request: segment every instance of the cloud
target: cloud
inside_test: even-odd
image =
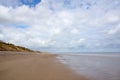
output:
[[[21,0],[13,0],[15,1],[11,0],[0,0],[0,5],[6,6],[10,6],[8,7],[13,6],[15,6],[13,7],[18,6],[22,4],[20,1]]]
[[[62,50],[67,49],[68,51],[72,49],[82,50],[83,49],[87,51],[88,50],[96,50],[100,49],[104,50],[104,48],[108,48],[110,50],[112,49],[112,45],[117,45],[116,49],[120,48],[119,42],[120,38],[119,34],[120,34],[119,26],[120,18],[120,5],[119,7],[120,2],[119,0],[115,0],[111,2],[106,0],[98,0],[100,1],[92,0],[54,0],[43,0],[38,4],[34,7],[30,7],[27,5],[23,5],[19,0],[15,0],[15,3],[10,3],[10,0],[5,1],[0,1],[0,40],[1,40],[14,43],[18,45],[29,47],[29,48],[34,49],[42,50],[43,48],[47,50],[51,49]],[[10,6],[15,6],[17,5],[21,5],[16,7],[12,7]],[[106,5],[109,4],[111,5]]]
[[[112,35],[119,34],[120,32],[120,24],[118,25],[112,29],[111,28],[108,32],[108,34]]]

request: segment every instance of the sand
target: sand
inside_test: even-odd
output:
[[[57,55],[47,54],[42,53],[38,54],[32,53],[19,52],[21,53],[15,52],[17,53],[13,52],[0,52],[0,80],[86,80],[85,77],[81,76],[79,76],[75,73],[69,68],[65,65],[59,62],[56,58]]]

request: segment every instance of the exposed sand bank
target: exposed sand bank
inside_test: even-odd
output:
[[[0,80],[86,80],[83,76],[79,76],[72,71],[66,66],[62,64],[55,58],[56,56],[57,55],[45,54],[28,54],[26,55],[24,54],[20,55],[22,54],[17,54],[13,52],[7,52],[5,52],[9,54],[3,55],[3,52],[0,52]],[[10,54],[12,53],[12,55]]]

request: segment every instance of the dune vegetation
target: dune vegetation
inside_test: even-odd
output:
[[[8,43],[1,41],[0,42],[0,51],[13,51],[26,52],[32,52],[34,51],[27,48],[19,46],[13,45],[15,44]]]

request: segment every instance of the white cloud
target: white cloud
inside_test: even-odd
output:
[[[82,37],[81,40],[80,38],[78,42],[81,43],[85,41],[84,37],[83,39]]]
[[[54,28],[53,30],[53,34],[58,34],[62,31],[58,28]]]
[[[110,24],[119,23],[120,21],[120,11],[117,11],[117,12],[113,10],[111,11],[104,16],[102,20],[103,22],[103,24]]]
[[[76,29],[73,29],[72,28],[71,33],[76,34],[80,33],[79,32],[79,30],[75,28]]]
[[[107,18],[110,23],[113,22],[115,22],[120,21],[120,16],[113,15],[109,15],[109,17]]]
[[[104,0],[97,1],[95,0],[87,0],[83,1],[79,0],[71,0],[71,4],[65,3],[64,4],[64,0],[55,0],[57,1],[51,0],[42,0],[42,2],[37,5],[36,6],[31,8],[27,6],[23,5],[22,5],[18,7],[9,7],[10,4],[7,6],[3,6],[4,1],[0,1],[0,39],[20,45],[36,49],[43,47],[63,48],[72,47],[87,46],[87,48],[94,47],[94,49],[96,45],[103,46],[101,47],[106,46],[105,42],[109,40],[110,38],[105,36],[109,36],[108,34],[119,34],[120,32],[119,28],[120,16],[120,6],[116,6],[120,1],[116,0],[111,4],[106,6],[109,2],[110,1]],[[16,0],[16,4],[20,4],[17,0]],[[22,25],[26,27],[22,27],[16,25]],[[11,0],[7,1],[9,4]],[[118,40],[120,40],[117,36],[116,38]],[[116,43],[113,40],[113,44]],[[103,31],[107,31],[107,34],[105,32]]]
[[[115,34],[119,34],[120,32],[120,24],[118,25],[112,29],[111,28],[108,32],[108,34],[112,35]]]
[[[19,1],[21,0],[0,0],[0,5],[9,6],[17,6],[23,4]]]

